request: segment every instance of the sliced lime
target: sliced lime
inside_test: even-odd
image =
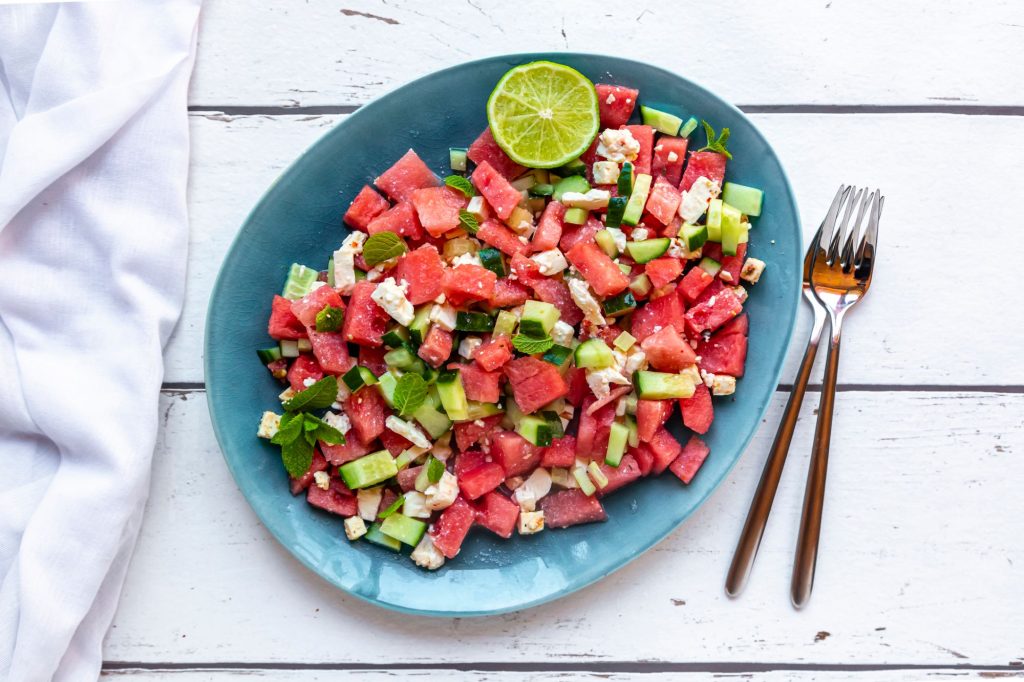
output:
[[[491,133],[501,148],[517,163],[532,168],[555,168],[574,160],[587,150],[598,132],[600,119],[596,92],[593,83],[578,71],[564,65],[546,61],[538,61],[512,68],[500,79],[487,102],[487,115]]]

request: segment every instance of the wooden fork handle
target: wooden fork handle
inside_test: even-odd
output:
[[[802,608],[809,600],[813,585],[821,526],[832,425],[839,360],[841,320],[833,319],[824,380],[822,389],[807,481],[791,585],[791,601],[796,608]]]

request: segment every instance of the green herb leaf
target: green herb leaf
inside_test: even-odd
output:
[[[318,418],[309,414],[304,414],[307,432],[309,432],[309,425],[312,424],[314,428],[312,430],[316,440],[336,445],[345,443],[345,437],[340,431]]]
[[[336,377],[328,375],[324,377],[283,404],[284,409],[290,412],[299,412],[310,409],[321,409],[326,408],[336,401],[338,390]]]
[[[395,233],[384,231],[370,236],[365,243],[363,249],[363,257],[368,265],[373,266],[401,255],[407,250],[405,242]]]
[[[470,198],[474,196],[476,192],[471,182],[465,177],[457,175],[451,175],[446,177],[444,181],[446,185],[461,192],[465,197]]]
[[[404,503],[404,494],[396,499],[392,504],[383,511],[379,513],[379,519],[385,519],[399,510]]]
[[[427,472],[428,480],[432,483],[436,483],[440,481],[445,471],[445,466],[443,462],[432,456],[429,457],[427,465]]]
[[[326,306],[317,313],[315,320],[315,327],[317,332],[336,332],[341,326],[344,319],[344,312],[342,308],[330,306]]]
[[[298,437],[289,443],[282,445],[282,461],[289,475],[293,478],[298,478],[305,474],[311,466],[313,454],[313,445],[309,443],[303,437]]]
[[[513,337],[512,343],[516,350],[527,355],[531,355],[543,353],[550,349],[554,344],[553,340],[549,337],[537,338],[526,335],[520,333]]]
[[[726,148],[726,144],[730,136],[730,128],[723,128],[721,134],[716,136],[715,132],[711,125],[706,121],[702,119],[702,124],[708,140],[707,145],[697,151],[712,151],[722,154],[732,160],[732,155]]]
[[[471,234],[476,234],[479,228],[479,222],[475,216],[464,209],[460,209],[459,214],[459,224],[462,229]]]
[[[271,439],[271,443],[279,445],[284,445],[290,443],[297,438],[301,436],[303,427],[303,420],[296,415],[291,413],[287,413],[282,416],[277,433]]]
[[[428,389],[426,382],[419,374],[408,372],[400,377],[396,384],[392,400],[395,408],[403,415],[407,415],[413,413],[423,404],[427,397]]]

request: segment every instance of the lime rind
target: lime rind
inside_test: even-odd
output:
[[[600,119],[597,96],[593,83],[578,71],[567,66],[548,61],[538,61],[511,68],[498,82],[488,99],[487,116],[492,135],[500,147],[517,163],[532,168],[553,168],[561,166],[581,156],[589,147],[599,131]]]

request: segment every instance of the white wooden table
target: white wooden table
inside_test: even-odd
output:
[[[684,8],[668,2],[417,2],[401,0],[280,1],[210,0],[204,10],[192,95],[191,251],[186,309],[169,348],[151,500],[120,608],[106,644],[106,677],[190,682],[251,677],[295,682],[439,677],[469,680],[584,679],[596,674],[616,679],[895,680],[930,677],[1024,676],[1024,435],[1024,316],[1016,299],[1024,239],[1019,217],[1024,198],[1024,5],[1019,2],[956,3],[823,0],[795,3],[785,11],[774,3],[715,3]],[[734,544],[787,393],[780,389],[751,448],[708,503],[664,543],[607,580],[555,603],[523,612],[483,619],[432,620],[389,613],[344,595],[302,567],[263,529],[228,475],[211,431],[204,393],[201,344],[206,301],[222,257],[249,207],[295,156],[359,105],[404,82],[459,61],[497,53],[553,49],[606,50],[666,67],[709,85],[750,113],[780,153],[794,183],[808,236],[840,182],[877,184],[888,194],[875,287],[849,321],[842,366],[817,586],[810,607],[797,613],[788,604],[788,584],[817,392],[811,390],[754,575],[742,599],[729,600],[721,588]],[[793,346],[783,381],[791,380],[801,348]],[[806,339],[809,317],[803,309],[795,338]]]

